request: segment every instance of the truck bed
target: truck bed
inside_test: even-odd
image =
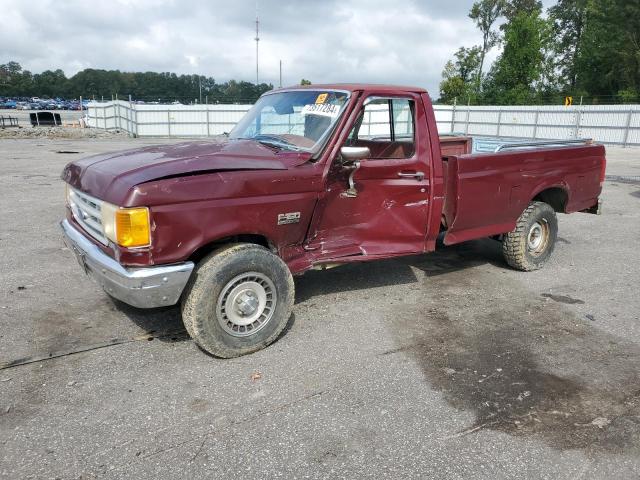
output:
[[[473,146],[473,139],[469,136],[450,134],[451,135],[444,134],[439,136],[441,154],[443,157],[455,155],[461,155],[471,153]]]
[[[513,230],[519,216],[532,200],[539,199],[552,205],[556,211],[568,213],[589,209],[598,203],[605,162],[605,150],[603,146],[590,144],[583,141],[580,145],[540,144],[520,144],[516,147],[509,147],[497,153],[480,153],[443,156],[443,166],[445,190],[442,224],[446,232],[444,244],[453,244],[473,239],[502,234]]]

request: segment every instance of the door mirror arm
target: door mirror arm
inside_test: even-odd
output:
[[[345,197],[353,198],[357,197],[357,190],[355,186],[354,176],[358,169],[360,168],[361,164],[359,160],[357,160],[352,163],[351,171],[348,178],[349,187],[345,193]]]
[[[349,198],[356,198],[358,194],[355,184],[354,176],[361,165],[361,161],[367,158],[370,158],[371,154],[369,147],[357,147],[343,146],[340,151],[342,166],[343,169],[350,170],[348,181],[349,188],[340,195]]]

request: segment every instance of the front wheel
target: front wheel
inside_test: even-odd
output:
[[[523,271],[529,271],[540,269],[550,257],[555,247],[558,227],[556,214],[553,208],[544,202],[534,201],[525,210],[518,219],[515,229],[504,236],[502,241],[503,245],[503,254],[506,261],[511,267]]]
[[[183,322],[189,334],[202,349],[218,357],[229,358],[248,354],[264,348],[276,340],[285,327],[291,314],[294,300],[294,285],[292,276],[286,264],[278,257],[262,246],[251,244],[235,244],[221,248],[202,260],[196,268],[183,298],[182,307]]]

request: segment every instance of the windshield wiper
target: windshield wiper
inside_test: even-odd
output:
[[[255,140],[262,144],[270,146],[273,146],[277,148],[291,150],[295,151],[299,151],[302,149],[301,148],[289,143],[285,142],[276,141],[272,140],[268,140],[254,139]]]
[[[296,151],[301,151],[302,149],[292,143],[287,141],[276,135],[258,134],[251,137],[239,137],[236,139],[245,140],[254,140],[262,144],[275,147],[281,149],[286,149]]]
[[[276,143],[262,140],[259,140],[251,139],[256,141],[261,144],[276,150],[276,151],[280,151],[284,149],[285,149],[285,145],[281,145]]]
[[[280,136],[275,134],[257,134],[252,137],[252,138],[256,140],[274,140],[280,143],[282,143],[295,146],[295,145],[290,142],[287,141]]]

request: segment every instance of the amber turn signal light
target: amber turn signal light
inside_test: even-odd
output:
[[[116,243],[124,247],[141,247],[150,245],[150,228],[149,213],[148,209],[144,207],[138,208],[129,208],[117,209],[115,212],[115,231]]]

